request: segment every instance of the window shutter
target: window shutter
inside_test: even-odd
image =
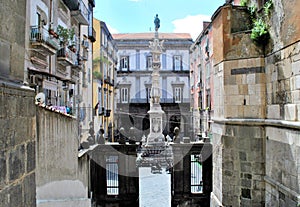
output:
[[[182,57],[181,55],[180,58],[180,70],[183,70]]]
[[[175,69],[175,56],[173,56],[173,72]]]
[[[127,65],[128,67],[127,69],[129,72],[130,68],[129,55],[128,57],[127,55]]]

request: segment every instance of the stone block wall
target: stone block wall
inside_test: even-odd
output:
[[[266,57],[266,71],[267,115],[266,123],[272,123],[272,125],[266,128],[266,179],[266,206],[278,207],[279,206],[296,206],[300,204],[300,162],[299,158],[300,154],[300,144],[299,140],[300,134],[299,114],[300,108],[300,90],[299,86],[300,68],[300,44],[297,42]]]
[[[246,59],[227,61],[224,64],[224,91],[223,89],[224,97],[224,118],[265,118],[265,104],[266,100],[265,93],[265,73],[264,62],[262,58],[253,58],[251,59]]]
[[[266,60],[266,76],[267,98],[267,118],[272,119],[277,119],[289,121],[299,121],[300,119],[299,115],[300,107],[300,47],[300,43],[296,43],[267,57]]]
[[[24,72],[25,45],[25,39],[27,36],[25,35],[26,15],[26,1],[1,1],[0,16],[1,21],[0,36],[0,73],[1,78],[10,79],[15,79],[13,80],[23,82]]]
[[[271,126],[266,128],[266,175],[265,179],[266,183],[266,206],[270,207],[287,206],[297,206],[300,202],[300,160],[299,156],[300,152],[300,129],[290,129],[288,128],[284,129]]]
[[[0,206],[11,207],[21,206],[28,207],[32,207],[36,206],[35,179],[36,160],[35,155],[36,136],[35,123],[36,119],[34,101],[35,92],[29,89],[21,89],[21,86],[1,82],[0,91],[0,143],[1,147],[0,152]]]
[[[264,127],[260,126],[253,126],[250,124],[245,124],[241,125],[236,122],[228,122],[224,123],[218,122],[213,127],[213,136],[220,139],[212,141],[215,146],[213,150],[217,157],[214,160],[214,179],[213,190],[216,198],[212,198],[212,204],[222,203],[222,205],[235,207],[236,206],[250,207],[257,206],[263,206],[265,197],[264,172],[265,158],[263,145],[265,136]]]

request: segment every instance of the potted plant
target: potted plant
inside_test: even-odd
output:
[[[48,33],[49,31],[49,34],[55,38],[59,38],[58,34],[53,30],[55,29],[49,28]]]
[[[75,33],[75,32],[74,28],[69,29],[65,28],[60,25],[58,25],[57,30],[58,35],[62,45],[66,46],[70,41],[73,41]]]

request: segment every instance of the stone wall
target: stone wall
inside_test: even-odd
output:
[[[37,205],[41,207],[62,206],[82,206],[86,207],[92,205],[88,196],[88,159],[85,154],[82,158],[78,158],[78,146],[79,142],[78,137],[78,125],[77,120],[64,114],[54,112],[43,107],[37,106],[37,164],[36,175],[37,197]]]
[[[284,129],[272,126],[266,128],[266,134],[267,138],[266,143],[266,175],[265,179],[266,183],[266,206],[271,207],[287,206],[291,206],[295,207],[300,204],[300,192],[299,188],[300,178],[300,139],[299,141],[300,134],[300,130],[287,128]]]
[[[214,137],[220,137],[219,142],[214,141],[215,149],[220,151],[221,156],[220,158],[219,152],[215,160],[216,162],[214,168],[215,169],[214,176],[214,186],[218,187],[214,189],[214,193],[217,197],[222,196],[220,202],[226,206],[241,206],[246,207],[259,206],[263,206],[264,202],[264,193],[265,189],[264,182],[264,161],[265,163],[264,149],[263,145],[265,136],[264,127],[258,125],[254,127],[252,124],[245,121],[239,122],[233,122],[227,121],[225,122],[219,122],[214,124],[213,133],[214,131]],[[222,160],[221,164],[218,159]],[[222,135],[218,133],[223,132]]]
[[[261,46],[251,43],[247,31],[240,33],[230,33],[230,25],[237,25],[233,19],[238,17],[230,5],[223,8],[218,12],[213,20],[214,34],[215,64],[214,70],[215,96],[215,110],[212,127],[214,160],[212,206],[222,205],[229,206],[296,206],[300,204],[299,163],[299,143],[300,127],[299,123],[300,83],[300,66],[299,25],[293,24],[297,10],[291,8],[298,8],[299,1],[273,1],[274,5],[270,19],[270,29],[271,39],[266,47]],[[225,42],[222,47],[217,44]]]
[[[25,40],[26,36],[25,33],[26,11],[26,1],[1,1],[0,14],[1,23],[0,32],[0,73],[1,78],[12,79],[19,81],[23,81],[24,73],[25,44]]]
[[[35,122],[36,120],[34,102],[34,91],[27,89],[22,89],[21,86],[1,82],[0,91],[0,143],[1,147],[0,152],[0,205],[8,207],[24,206],[25,207],[33,207],[36,205],[35,180],[35,172],[36,164],[35,153],[36,137]]]
[[[300,118],[300,46],[298,42],[265,57],[266,59],[266,71],[267,105],[267,123],[271,125],[266,128],[266,188],[266,206],[297,206],[300,202],[300,184],[299,180],[300,170],[300,144],[299,140],[300,130],[300,126],[299,122]]]

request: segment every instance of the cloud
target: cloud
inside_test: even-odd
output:
[[[108,24],[106,24],[106,25],[108,29],[111,34],[115,34],[119,33],[119,31]]]
[[[209,16],[203,15],[199,14],[201,15],[197,15],[193,16],[189,15],[182,19],[177,19],[173,21],[172,22],[175,28],[173,32],[178,33],[190,33],[194,41],[197,38],[202,31],[203,27],[203,21],[210,21],[211,17]]]

